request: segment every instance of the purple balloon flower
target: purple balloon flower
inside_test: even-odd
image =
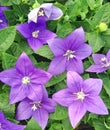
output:
[[[11,122],[7,120],[2,112],[0,110],[0,130],[24,130],[25,126],[21,125],[18,125]]]
[[[92,65],[85,71],[89,72],[93,72],[100,73],[105,71],[109,69],[110,67],[110,49],[107,54],[108,55],[98,54],[93,54],[92,56],[95,64]]]
[[[67,74],[67,88],[61,90],[53,95],[53,99],[58,103],[63,106],[68,107],[68,112],[70,121],[73,127],[75,128],[78,123],[86,113],[86,111],[87,111],[91,112],[95,114],[99,114],[103,115],[108,114],[107,108],[106,107],[99,95],[100,92],[102,88],[102,80],[100,79],[96,79],[90,78],[84,81],[76,72],[69,71]]]
[[[61,73],[65,71],[65,70],[68,71],[75,71],[79,73],[83,73],[84,70],[82,60],[89,56],[91,53],[91,47],[88,45],[84,43],[85,35],[84,37],[84,32],[82,27],[79,28],[74,31],[69,35],[65,38],[64,39],[58,38],[56,38],[52,40],[48,41],[49,46],[52,51],[53,52],[55,56],[50,64],[48,71],[49,72],[54,75],[60,74]]]
[[[6,10],[10,9],[9,8],[4,6],[0,6],[0,30],[8,26],[8,22],[7,19],[6,19],[3,11]]]
[[[63,12],[61,11],[62,10],[57,7],[52,4],[54,3],[46,3],[44,4],[43,4],[38,8],[33,9],[28,15],[28,20],[29,22],[32,21],[36,23],[39,16],[40,17],[44,17],[46,21],[47,20],[56,20],[60,18],[63,14]]]
[[[32,117],[37,121],[40,126],[41,126],[42,130],[44,130],[47,124],[49,116],[48,115],[48,114],[53,112],[55,111],[55,107],[56,105],[54,101],[52,99],[48,98],[48,95],[46,90],[44,87],[43,91],[44,89],[43,93],[43,97],[42,95],[39,95],[39,98],[37,95],[36,100],[33,100],[35,101],[25,98],[27,99],[25,99],[18,105],[16,119],[19,120],[24,120],[29,118]]]
[[[27,53],[22,53],[16,63],[15,68],[11,68],[0,73],[0,80],[10,86],[11,86],[10,99],[10,104],[15,103],[22,100],[27,97],[33,100],[36,100],[36,97],[42,94],[42,85],[43,85],[51,78],[51,74],[48,73],[40,69],[34,67],[33,63],[32,62],[26,54]]]
[[[38,23],[30,22],[28,25],[27,23],[21,24],[17,26],[17,30],[26,38],[30,47],[35,51],[42,46],[42,45],[47,43],[47,40],[51,39],[57,36],[56,35],[56,34],[46,29],[46,24],[44,19],[40,18],[38,21]]]

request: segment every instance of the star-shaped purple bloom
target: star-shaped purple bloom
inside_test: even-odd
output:
[[[15,103],[22,100],[27,97],[33,100],[36,100],[36,96],[40,97],[42,94],[42,85],[43,85],[51,78],[51,74],[48,73],[40,69],[34,67],[33,63],[32,62],[26,54],[27,53],[22,53],[18,59],[16,63],[15,68],[11,68],[0,73],[0,80],[10,86],[11,86],[10,99],[10,104]]]
[[[92,56],[95,64],[91,65],[86,71],[88,72],[92,72],[101,73],[109,69],[110,67],[110,49],[107,54],[108,55],[98,54],[93,54]]]
[[[103,115],[108,114],[107,108],[106,107],[99,95],[100,92],[102,88],[102,80],[100,79],[95,79],[91,78],[87,79],[84,81],[76,72],[70,71],[67,74],[67,85],[68,87],[59,91],[53,95],[53,99],[58,103],[63,106],[68,107],[68,112],[70,121],[73,127],[75,128],[78,123],[86,113],[86,111],[87,111],[91,112],[95,114],[99,114]]]
[[[52,51],[53,52],[55,56],[50,64],[48,71],[49,72],[54,75],[60,74],[61,73],[65,71],[65,70],[68,71],[75,71],[79,73],[83,73],[84,69],[83,70],[83,65],[82,60],[89,56],[91,53],[91,47],[88,45],[84,43],[85,37],[84,32],[82,27],[79,28],[74,31],[69,35],[65,38],[64,39],[58,38],[56,38],[52,40],[48,41],[49,46]]]
[[[46,24],[44,19],[42,18],[40,18],[37,23],[31,22],[29,24],[27,23],[21,24],[17,26],[17,30],[26,38],[30,47],[35,51],[42,46],[42,45],[47,43],[47,40],[52,39],[57,36],[56,35],[56,34],[46,29]]]
[[[29,22],[32,21],[36,23],[38,19],[38,17],[44,17],[46,21],[47,20],[56,20],[60,18],[63,14],[63,12],[61,11],[62,10],[57,7],[52,4],[54,3],[44,3],[46,4],[42,4],[39,8],[36,8],[32,10],[31,11],[28,15],[28,20]]]
[[[42,130],[44,130],[47,124],[49,116],[48,115],[48,114],[53,112],[55,111],[55,107],[56,105],[54,101],[52,99],[48,98],[48,95],[46,90],[44,87],[43,92],[43,97],[41,94],[40,97],[36,97],[36,101],[35,99],[34,101],[26,98],[27,99],[25,99],[18,105],[16,119],[19,120],[24,120],[29,118],[32,117],[37,121],[40,126],[41,126]]]
[[[9,9],[9,8],[4,6],[0,6],[0,30],[8,26],[8,23],[7,19],[6,19],[3,11]]]
[[[7,120],[1,110],[0,112],[0,130],[24,130],[25,126],[21,125],[18,125],[11,122]]]

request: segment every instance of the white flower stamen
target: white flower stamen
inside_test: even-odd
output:
[[[24,85],[28,85],[30,82],[30,78],[26,76],[22,78],[22,84]]]
[[[82,92],[79,92],[75,95],[77,95],[77,99],[81,100],[85,100],[84,99],[86,95],[85,96],[84,92],[80,91]]]
[[[0,19],[0,23],[4,22],[2,21],[4,20]]]
[[[68,61],[69,60],[76,57],[74,54],[75,51],[69,50],[67,50],[65,54],[62,56],[67,56]]]
[[[38,109],[37,108],[35,104],[32,106],[32,110],[34,111]]]
[[[39,32],[39,30],[32,32],[32,37],[37,38],[38,38]]]
[[[101,58],[101,61],[102,67],[109,67],[110,65],[110,61],[108,61],[106,57],[102,57],[104,58]]]
[[[89,95],[90,94],[85,94],[83,91],[83,90],[80,91],[76,93],[72,93],[75,95],[76,95],[76,100],[81,100],[82,102],[85,98],[85,97]]]
[[[33,104],[32,108],[30,108],[34,111],[36,111],[40,106],[41,108],[41,101],[37,102],[33,102],[29,104]]]
[[[38,16],[44,16],[45,14],[43,9],[40,9],[38,13]]]

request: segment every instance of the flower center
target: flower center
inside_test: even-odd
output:
[[[31,108],[33,111],[38,110],[36,109],[41,107],[41,101],[37,102],[30,103],[33,104],[32,108]]]
[[[62,56],[67,56],[68,61],[69,60],[76,57],[74,54],[75,51],[69,50],[67,50],[65,54]]]
[[[22,84],[24,85],[28,85],[30,82],[30,78],[26,76],[22,78]]]
[[[39,30],[32,32],[32,36],[35,38],[38,38]]]
[[[88,94],[86,94],[81,90],[80,92],[74,93],[72,94],[76,95],[76,100],[80,100],[83,101],[84,100],[87,95],[88,97]]]
[[[38,16],[44,16],[45,14],[44,9],[40,8],[40,10],[38,12]]]
[[[84,92],[80,91],[82,92],[79,92],[75,95],[77,95],[77,99],[82,100],[84,100],[85,96],[86,96]]]
[[[101,61],[102,67],[109,67],[110,65],[110,61],[108,61],[106,57],[102,57],[104,58],[101,58]]]
[[[0,19],[0,23],[4,22],[2,21],[4,20]]]

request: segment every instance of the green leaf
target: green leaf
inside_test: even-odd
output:
[[[10,0],[0,0],[2,6],[10,6],[12,3]]]
[[[24,129],[27,130],[41,130],[41,128],[36,121],[32,118],[31,118],[27,125],[28,126]]]
[[[5,11],[4,12],[4,13],[8,21],[9,26],[11,26],[15,25],[17,21],[16,22],[15,16],[16,18],[14,10],[7,10]]]
[[[109,130],[105,127],[104,122],[104,121],[100,119],[95,120],[94,118],[93,123],[93,125],[95,129],[96,130]]]
[[[64,14],[65,12],[67,9],[68,8],[64,5],[57,2],[56,1],[55,6],[56,6],[62,10],[63,12]]]
[[[96,23],[97,24],[101,23],[102,22],[106,22],[104,23],[108,24],[110,20],[110,4],[108,3],[105,4],[100,8],[99,9],[95,15],[94,15],[93,19]]]
[[[86,37],[87,35],[87,39],[89,43],[92,48],[92,52],[95,53],[99,51],[103,46],[104,48],[105,43],[102,39],[100,34],[96,32],[90,32],[92,33],[87,33]]]
[[[62,73],[62,74],[55,76],[52,77],[46,85],[46,87],[49,87],[56,84],[60,82],[66,78],[66,73]]]
[[[64,130],[63,127],[64,126],[60,123],[54,123],[50,125],[52,126],[48,129],[51,130]]]
[[[9,87],[5,85],[1,87],[0,88],[0,110],[2,110],[6,116],[8,118],[12,120],[14,120],[15,109],[15,105],[10,105],[9,102]]]
[[[45,45],[43,46],[36,51],[35,53],[48,59],[52,59],[54,56],[49,47],[47,46],[49,45]]]
[[[65,22],[67,23],[61,25],[61,23],[57,28],[57,35],[62,38],[63,38],[73,31],[73,29],[70,23],[69,22]]]
[[[105,45],[104,47],[106,47],[110,48],[110,29],[107,29],[107,31],[103,33],[102,32],[102,36],[101,34],[103,41],[104,39]]]
[[[12,44],[14,40],[16,32],[16,28],[13,26],[11,27],[5,28],[4,30],[0,30],[0,52],[5,52]]]
[[[56,110],[54,113],[50,114],[50,119],[57,120],[62,120],[66,118],[67,118],[68,115],[67,108],[63,107],[59,105],[57,105]]]
[[[95,0],[86,0],[91,10],[95,9],[94,8],[95,2]]]
[[[73,128],[70,123],[69,118],[62,120],[62,123],[65,129],[66,130],[73,130]]]
[[[7,53],[3,53],[2,56],[2,66],[4,70],[7,69],[14,67],[15,63],[17,59],[17,58]]]
[[[38,68],[40,68],[44,70],[47,70],[49,65],[49,62],[38,62],[34,64],[36,65],[35,66]]]
[[[103,85],[106,92],[109,96],[110,98],[110,80],[106,75],[106,78],[101,78],[103,81]]]

